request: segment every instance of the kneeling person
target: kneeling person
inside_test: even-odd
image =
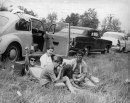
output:
[[[79,83],[80,84],[81,82],[81,85],[88,86],[96,86],[96,83],[99,82],[99,79],[93,76],[89,73],[88,74],[87,65],[86,63],[83,59],[83,52],[82,51],[78,51],[76,55],[76,57],[73,61],[73,70],[72,68],[73,72],[73,80],[75,83]]]

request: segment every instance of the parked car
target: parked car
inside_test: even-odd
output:
[[[23,56],[24,54],[25,56],[25,47],[29,47],[30,50],[33,44],[37,44],[39,50],[40,49],[42,52],[44,44],[44,40],[43,35],[45,35],[45,33],[42,22],[36,18],[32,16],[22,13],[14,13],[16,14],[6,11],[1,11],[0,14],[0,55],[2,55],[2,58],[10,61],[14,61]]]
[[[112,42],[112,49],[118,51],[123,52],[121,51],[126,51],[126,37],[125,39],[126,35],[123,33],[117,32],[105,32],[101,38],[107,40],[111,40]]]
[[[46,51],[47,47],[51,46],[54,41],[50,40],[54,37],[53,36],[49,37],[49,34],[45,31],[43,23],[37,18],[27,14],[21,13],[13,13],[6,11],[1,11],[0,14],[0,57],[2,57],[2,60],[12,61],[12,62],[17,60],[24,56],[25,56],[26,53],[25,48],[28,47],[31,55],[35,55],[40,56]],[[68,55],[68,48],[69,34],[67,38],[63,38],[58,37],[56,42],[59,42],[58,45],[55,45],[54,50],[55,53],[61,55]],[[33,53],[31,52],[33,49]]]
[[[110,47],[111,49],[112,42],[108,40],[101,39],[99,35],[99,31],[95,29],[86,27],[70,26],[69,28],[67,27],[62,28],[60,31],[56,32],[49,33],[50,39],[52,35],[53,36],[52,39],[54,47],[56,45],[61,41],[64,42],[61,46],[65,46],[63,45],[67,44],[67,40],[66,42],[63,38],[68,38],[68,34],[69,35],[70,41],[69,40],[69,45],[67,46],[69,51],[69,54],[71,54],[71,52],[77,52],[79,50],[84,50],[82,51],[88,55],[91,52],[98,52],[105,53],[106,51],[109,52]],[[59,42],[58,41],[59,39]]]

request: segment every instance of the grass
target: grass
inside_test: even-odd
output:
[[[95,55],[91,55],[87,57],[84,58],[88,65],[89,72],[98,77],[101,81],[98,87],[99,88],[95,88],[89,87],[85,89],[80,91],[76,94],[71,94],[66,87],[54,87],[51,83],[46,86],[47,87],[42,87],[35,81],[30,81],[26,76],[22,77],[17,76],[13,74],[12,70],[9,66],[8,69],[2,70],[0,72],[0,103],[130,103],[130,84],[126,83],[125,82],[125,78],[126,79],[128,75],[129,61],[128,56],[129,58],[130,54],[120,54],[116,53],[118,54],[113,54],[99,55],[101,54]],[[22,95],[22,96],[17,95],[18,90]]]

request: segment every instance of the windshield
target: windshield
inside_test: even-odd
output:
[[[70,29],[70,32],[76,34],[83,34],[84,30],[76,29]],[[68,33],[69,32],[68,29],[69,28],[65,28],[63,29],[59,32]]]
[[[114,34],[107,34],[107,33],[102,36],[104,37],[108,37],[117,39],[121,39],[122,37],[122,36]]]
[[[8,20],[9,19],[3,16],[0,16],[0,29],[1,29],[7,24]]]

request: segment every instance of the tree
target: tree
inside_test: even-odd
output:
[[[96,13],[95,9],[90,9],[92,8],[88,9],[88,11],[85,11],[83,15],[80,16],[79,25],[84,27],[88,27],[92,28],[97,29],[99,22],[98,18],[97,17],[97,11]]]
[[[48,23],[52,23],[51,24],[55,22],[56,22],[57,18],[57,13],[54,12],[49,14],[48,15],[47,17]]]
[[[70,17],[69,15],[68,15],[65,20],[66,23],[70,23],[70,25],[75,26],[77,26],[79,21],[79,14],[75,13],[71,13]]]
[[[24,11],[24,13],[31,15],[36,17],[38,15],[34,13],[33,10],[30,10],[30,11],[26,9],[26,8],[22,6],[18,6],[19,9],[23,11]]]
[[[6,8],[5,4],[7,0],[0,0],[0,11],[8,11],[7,6]]]
[[[120,32],[121,30],[121,21],[120,23],[119,19],[115,18],[114,17],[110,15],[111,16],[109,16],[105,18],[104,19],[101,26],[102,32],[112,31],[116,32]]]

